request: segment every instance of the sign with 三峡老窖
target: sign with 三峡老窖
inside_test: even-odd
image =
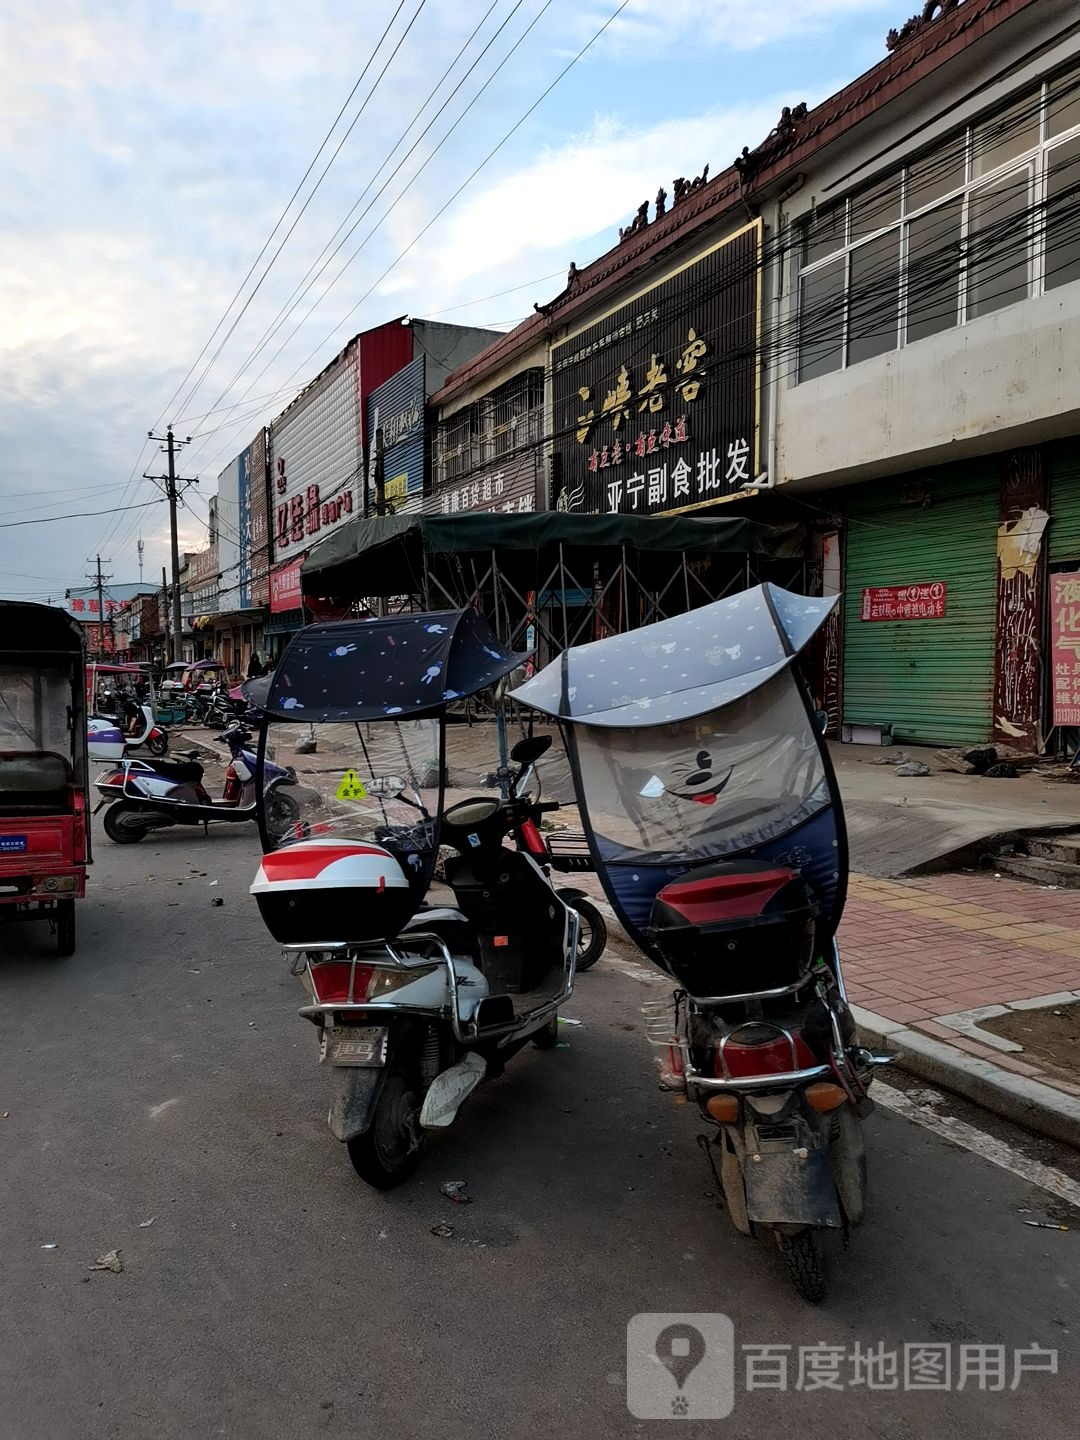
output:
[[[946,618],[946,582],[931,583],[864,588],[863,592],[861,621],[896,621]]]
[[[566,512],[656,515],[692,509],[731,497],[758,476],[760,260],[761,222],[755,220],[625,304],[552,347],[553,447],[558,489],[556,508]]]
[[[1080,572],[1050,574],[1050,632],[1053,681],[1053,725],[1058,726],[1080,726]]]

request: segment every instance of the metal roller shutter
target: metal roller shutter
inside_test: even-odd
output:
[[[936,472],[871,482],[849,493],[846,549],[843,713],[845,721],[892,725],[896,740],[932,744],[985,743],[991,734],[997,570],[996,541],[999,501],[999,461],[992,458]],[[862,621],[863,588],[934,582],[946,583],[946,616],[938,620]]]
[[[1080,437],[1045,446],[1044,456],[1049,482],[1049,510],[1048,545],[1049,563],[1056,566],[1080,561]]]

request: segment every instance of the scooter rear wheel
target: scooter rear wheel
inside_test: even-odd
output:
[[[290,832],[300,821],[300,806],[293,795],[276,788],[266,798],[266,826],[269,833],[275,840],[280,839]]]
[[[168,740],[167,736],[163,734],[162,736],[150,739],[146,742],[149,753],[153,756],[161,758],[167,753],[168,745]]]
[[[369,1129],[346,1142],[350,1160],[359,1177],[374,1188],[383,1190],[393,1188],[410,1178],[417,1166],[420,1152],[419,1097],[411,1076],[395,1065],[386,1076]]]
[[[823,1300],[826,1292],[826,1274],[824,1248],[822,1232],[814,1227],[808,1227],[793,1235],[777,1233],[778,1244],[786,1262],[790,1278],[798,1294],[809,1303],[816,1304]]]
[[[103,817],[103,826],[108,837],[116,844],[134,844],[142,840],[148,831],[145,825],[134,823],[133,818],[141,808],[135,804],[121,801],[108,806]]]

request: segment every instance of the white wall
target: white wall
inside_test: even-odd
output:
[[[907,347],[799,385],[779,388],[776,473],[780,480],[812,485],[842,484],[880,474],[957,459],[1080,432],[1080,283],[1070,284],[1036,299],[1019,303]]]

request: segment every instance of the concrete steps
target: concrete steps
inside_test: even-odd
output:
[[[1080,832],[1055,835],[1026,837],[1017,841],[1006,851],[999,852],[992,857],[995,870],[1037,884],[1080,889]]]

